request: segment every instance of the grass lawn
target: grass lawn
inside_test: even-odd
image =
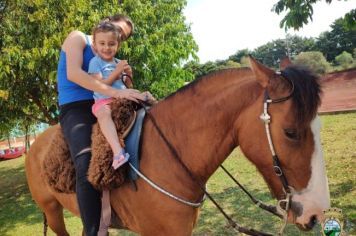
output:
[[[320,117],[323,123],[322,134],[322,142],[324,149],[324,156],[326,160],[332,206],[342,209],[344,215],[347,219],[347,228],[351,235],[356,235],[356,191],[355,187],[356,181],[356,113],[329,115]],[[17,159],[0,162],[0,236],[30,236],[43,235],[42,214],[32,200],[27,185],[24,170],[24,164],[25,156]],[[243,193],[219,168],[208,182],[208,190],[230,215],[242,226],[251,227],[267,232],[276,234],[282,222],[267,213],[255,207]],[[256,198],[271,203],[276,203],[271,198],[267,187],[260,176],[256,172],[254,167],[243,158],[237,149],[223,164]],[[220,235],[237,235],[234,231],[229,228],[224,218],[208,199],[202,208],[198,224],[194,231],[193,235],[199,236]],[[73,216],[69,213],[65,212],[67,228],[72,235],[81,235],[81,223],[79,218]],[[320,235],[320,226],[308,233],[298,231],[294,225],[288,225],[284,235]],[[111,235],[136,235],[125,231],[110,230]],[[49,235],[54,235],[49,228]]]

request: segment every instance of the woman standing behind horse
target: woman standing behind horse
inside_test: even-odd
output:
[[[60,112],[60,124],[66,141],[69,147],[71,157],[73,161],[76,172],[76,193],[81,217],[84,227],[86,236],[96,236],[99,230],[101,211],[101,205],[100,192],[94,189],[87,179],[87,172],[91,156],[90,152],[92,125],[96,122],[96,118],[92,113],[91,108],[93,104],[93,91],[115,98],[122,98],[134,101],[144,100],[145,96],[138,91],[132,89],[118,90],[99,81],[94,79],[87,73],[89,61],[96,55],[92,47],[91,36],[79,31],[73,31],[67,37],[62,45],[58,67],[58,72],[57,76]],[[129,38],[133,30],[133,23],[128,17],[121,15],[116,15],[105,19],[116,26],[120,32],[122,41]],[[60,220],[56,217],[46,216],[49,223]],[[130,66],[126,66],[124,72],[131,76],[132,72]],[[63,232],[63,236],[68,232]]]

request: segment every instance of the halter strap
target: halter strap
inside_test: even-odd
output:
[[[270,99],[267,89],[265,90],[264,101],[264,105],[263,112],[260,117],[260,118],[264,123],[268,141],[270,149],[272,156],[273,164],[273,168],[275,173],[280,179],[282,183],[284,190],[286,193],[290,193],[290,191],[287,179],[281,167],[280,161],[277,154],[276,154],[272,139],[272,137],[270,131],[270,126],[269,124],[271,120],[271,117],[268,112],[268,104],[271,103],[277,103],[285,101],[289,99],[292,95],[292,93],[285,97],[277,99],[274,100]]]

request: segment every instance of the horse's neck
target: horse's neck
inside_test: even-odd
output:
[[[218,74],[213,78],[206,79],[175,94],[159,104],[153,111],[153,113],[161,125],[162,131],[169,141],[172,144],[183,161],[195,175],[205,182],[237,145],[236,132],[233,128],[239,114],[246,104],[243,90],[252,83],[237,77],[236,73],[231,73],[225,72],[224,76]]]

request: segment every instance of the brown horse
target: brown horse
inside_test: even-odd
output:
[[[160,129],[181,160],[189,169],[194,177],[204,184],[235,147],[239,146],[243,153],[256,167],[277,199],[284,199],[286,195],[281,179],[274,173],[272,155],[266,132],[265,125],[259,118],[264,108],[267,91],[271,100],[278,101],[269,105],[267,110],[271,117],[270,130],[271,140],[288,184],[292,197],[292,206],[288,213],[289,222],[298,224],[301,229],[310,229],[315,218],[321,219],[323,210],[329,207],[329,195],[327,181],[320,140],[320,122],[317,116],[317,108],[320,102],[320,88],[316,78],[305,70],[293,66],[287,67],[280,75],[251,58],[251,69],[229,69],[216,72],[195,81],[179,90],[154,106],[150,111]],[[184,204],[166,196],[154,189],[140,177],[137,181],[138,191],[134,191],[129,183],[111,191],[111,205],[127,228],[142,235],[191,235],[198,216],[198,209]],[[140,168],[145,175],[166,190],[181,198],[198,203],[204,193],[175,157],[151,120],[146,117],[143,131]],[[26,171],[29,187],[33,198],[46,215],[50,228],[58,235],[68,235],[63,219],[63,206],[79,217],[79,212],[75,195],[58,193],[49,188],[42,177],[42,163],[47,154],[46,146],[53,137],[53,128],[49,128],[33,143],[26,159]]]

